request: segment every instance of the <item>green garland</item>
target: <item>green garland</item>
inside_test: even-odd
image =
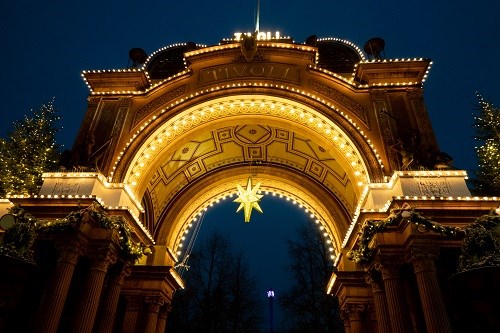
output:
[[[8,212],[15,217],[16,223],[11,227],[5,231],[2,241],[0,243],[0,255],[8,256],[22,260],[30,263],[34,263],[33,256],[32,246],[36,238],[37,220],[23,209],[18,206],[15,206]]]
[[[460,272],[480,267],[495,266],[500,266],[500,216],[494,212],[491,212],[490,214],[479,217],[474,223],[464,228],[465,234],[464,241],[459,259],[459,264],[458,271]]]
[[[47,233],[62,232],[76,230],[82,222],[95,221],[101,227],[105,229],[113,229],[117,231],[119,236],[118,242],[123,256],[126,260],[135,261],[142,257],[147,247],[141,243],[134,243],[131,236],[130,228],[121,216],[110,216],[104,211],[100,205],[94,203],[92,205],[70,213],[66,217],[52,221],[38,220],[23,209],[18,206],[14,206],[9,212],[16,217],[16,222],[14,226],[6,231],[2,244],[0,244],[0,254],[4,254],[24,259],[32,262],[32,254],[31,247],[36,237],[37,233]]]
[[[374,255],[374,250],[370,249],[369,245],[375,234],[383,232],[390,226],[395,225],[401,221],[406,220],[418,226],[423,231],[431,231],[440,233],[444,236],[456,236],[463,233],[463,230],[457,227],[450,227],[444,226],[431,220],[427,219],[420,214],[410,209],[399,209],[393,211],[389,217],[383,220],[368,220],[362,228],[360,232],[360,236],[357,242],[358,248],[355,250],[350,251],[346,254],[348,259],[360,264],[365,265],[369,264],[372,260]]]

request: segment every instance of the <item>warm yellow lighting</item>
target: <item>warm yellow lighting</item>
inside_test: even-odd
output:
[[[262,184],[258,183],[252,189],[252,180],[250,176],[247,181],[247,185],[246,189],[242,189],[244,188],[238,184],[237,186],[238,192],[238,198],[233,201],[241,204],[240,205],[236,212],[239,212],[242,208],[244,211],[244,218],[245,222],[250,222],[250,220],[252,209],[255,209],[261,213],[263,212],[258,203],[263,196],[258,194],[260,185]]]

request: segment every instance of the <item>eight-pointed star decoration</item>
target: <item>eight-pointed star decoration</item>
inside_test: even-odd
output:
[[[242,189],[244,188],[238,184],[237,186],[238,192],[238,198],[233,201],[240,204],[236,212],[239,212],[242,208],[244,211],[244,218],[245,222],[250,222],[250,218],[252,209],[255,209],[261,213],[264,213],[258,203],[263,196],[263,195],[258,194],[259,188],[261,184],[259,183],[254,187],[252,189],[252,180],[249,176],[247,183],[246,189]]]

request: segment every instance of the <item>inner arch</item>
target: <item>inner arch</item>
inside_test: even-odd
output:
[[[124,174],[123,181],[132,188],[137,197],[141,197],[145,189],[144,184],[149,180],[147,176],[151,169],[151,165],[158,165],[158,160],[162,158],[166,151],[171,151],[175,144],[182,141],[197,133],[231,122],[249,121],[253,123],[281,123],[283,128],[290,128],[294,131],[313,136],[322,147],[332,148],[332,156],[343,163],[343,167],[352,183],[361,186],[370,182],[367,164],[356,143],[352,141],[345,131],[321,113],[305,105],[286,99],[272,96],[256,95],[239,95],[215,99],[197,105],[166,119],[160,126],[143,141],[135,152]],[[359,187],[356,191],[358,196],[361,191]],[[129,144],[135,139],[131,138]],[[115,164],[120,163],[119,158]]]
[[[295,203],[308,214],[312,223],[317,223],[326,241],[330,241],[332,248],[336,253],[341,247],[342,239],[347,231],[351,217],[340,202],[325,189],[302,174],[275,166],[266,170],[263,166],[256,167],[242,166],[210,174],[198,180],[179,194],[165,210],[159,221],[155,236],[156,243],[160,245],[166,245],[176,256],[180,254],[179,245],[183,243],[183,236],[189,233],[191,227],[195,225],[200,215],[212,205],[221,200],[234,200],[236,191],[236,184],[245,185],[249,175],[252,175],[254,183],[261,182],[262,194],[269,195],[273,194]]]

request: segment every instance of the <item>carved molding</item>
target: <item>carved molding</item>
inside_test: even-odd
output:
[[[116,263],[118,258],[116,254],[113,250],[106,248],[101,249],[97,249],[92,251],[89,255],[91,262],[91,270],[94,270],[106,272],[111,264]]]
[[[363,304],[355,304],[349,303],[343,306],[341,311],[343,314],[344,318],[348,318],[350,322],[351,321],[361,321],[362,319],[363,314],[366,310],[366,306]]]
[[[150,312],[159,313],[160,309],[165,303],[166,301],[164,297],[160,296],[147,296],[149,297],[145,297],[145,302],[148,306],[148,312]]]
[[[162,306],[161,307],[159,311],[158,319],[165,319],[167,318],[169,313],[171,312],[172,308],[172,307],[171,303],[165,301],[165,304]]]
[[[165,104],[174,99],[181,96],[186,93],[187,85],[183,85],[168,91],[159,97],[153,100],[140,109],[136,114],[134,119],[133,126],[136,126],[138,122],[144,118],[152,111],[156,110],[160,108]]]
[[[87,251],[87,246],[84,242],[79,240],[63,241],[61,240],[56,243],[56,247],[59,251],[58,262],[62,262],[72,264],[76,264],[80,256],[86,255]]]
[[[426,272],[436,272],[436,267],[435,263],[438,256],[438,248],[430,246],[425,247],[414,247],[411,249],[410,258],[409,258],[413,266],[415,274]]]
[[[311,83],[311,89],[316,92],[325,96],[344,106],[354,114],[367,125],[366,111],[362,105],[356,102],[340,92],[332,87],[313,80]]]
[[[375,269],[371,269],[373,270],[368,271],[365,277],[365,282],[366,280],[367,284],[371,286],[373,293],[383,292],[383,284],[381,280],[380,282],[380,277],[378,273]]]
[[[390,279],[399,279],[400,277],[402,265],[406,264],[402,255],[379,255],[376,257],[375,268],[376,269],[381,272],[383,280]]]

